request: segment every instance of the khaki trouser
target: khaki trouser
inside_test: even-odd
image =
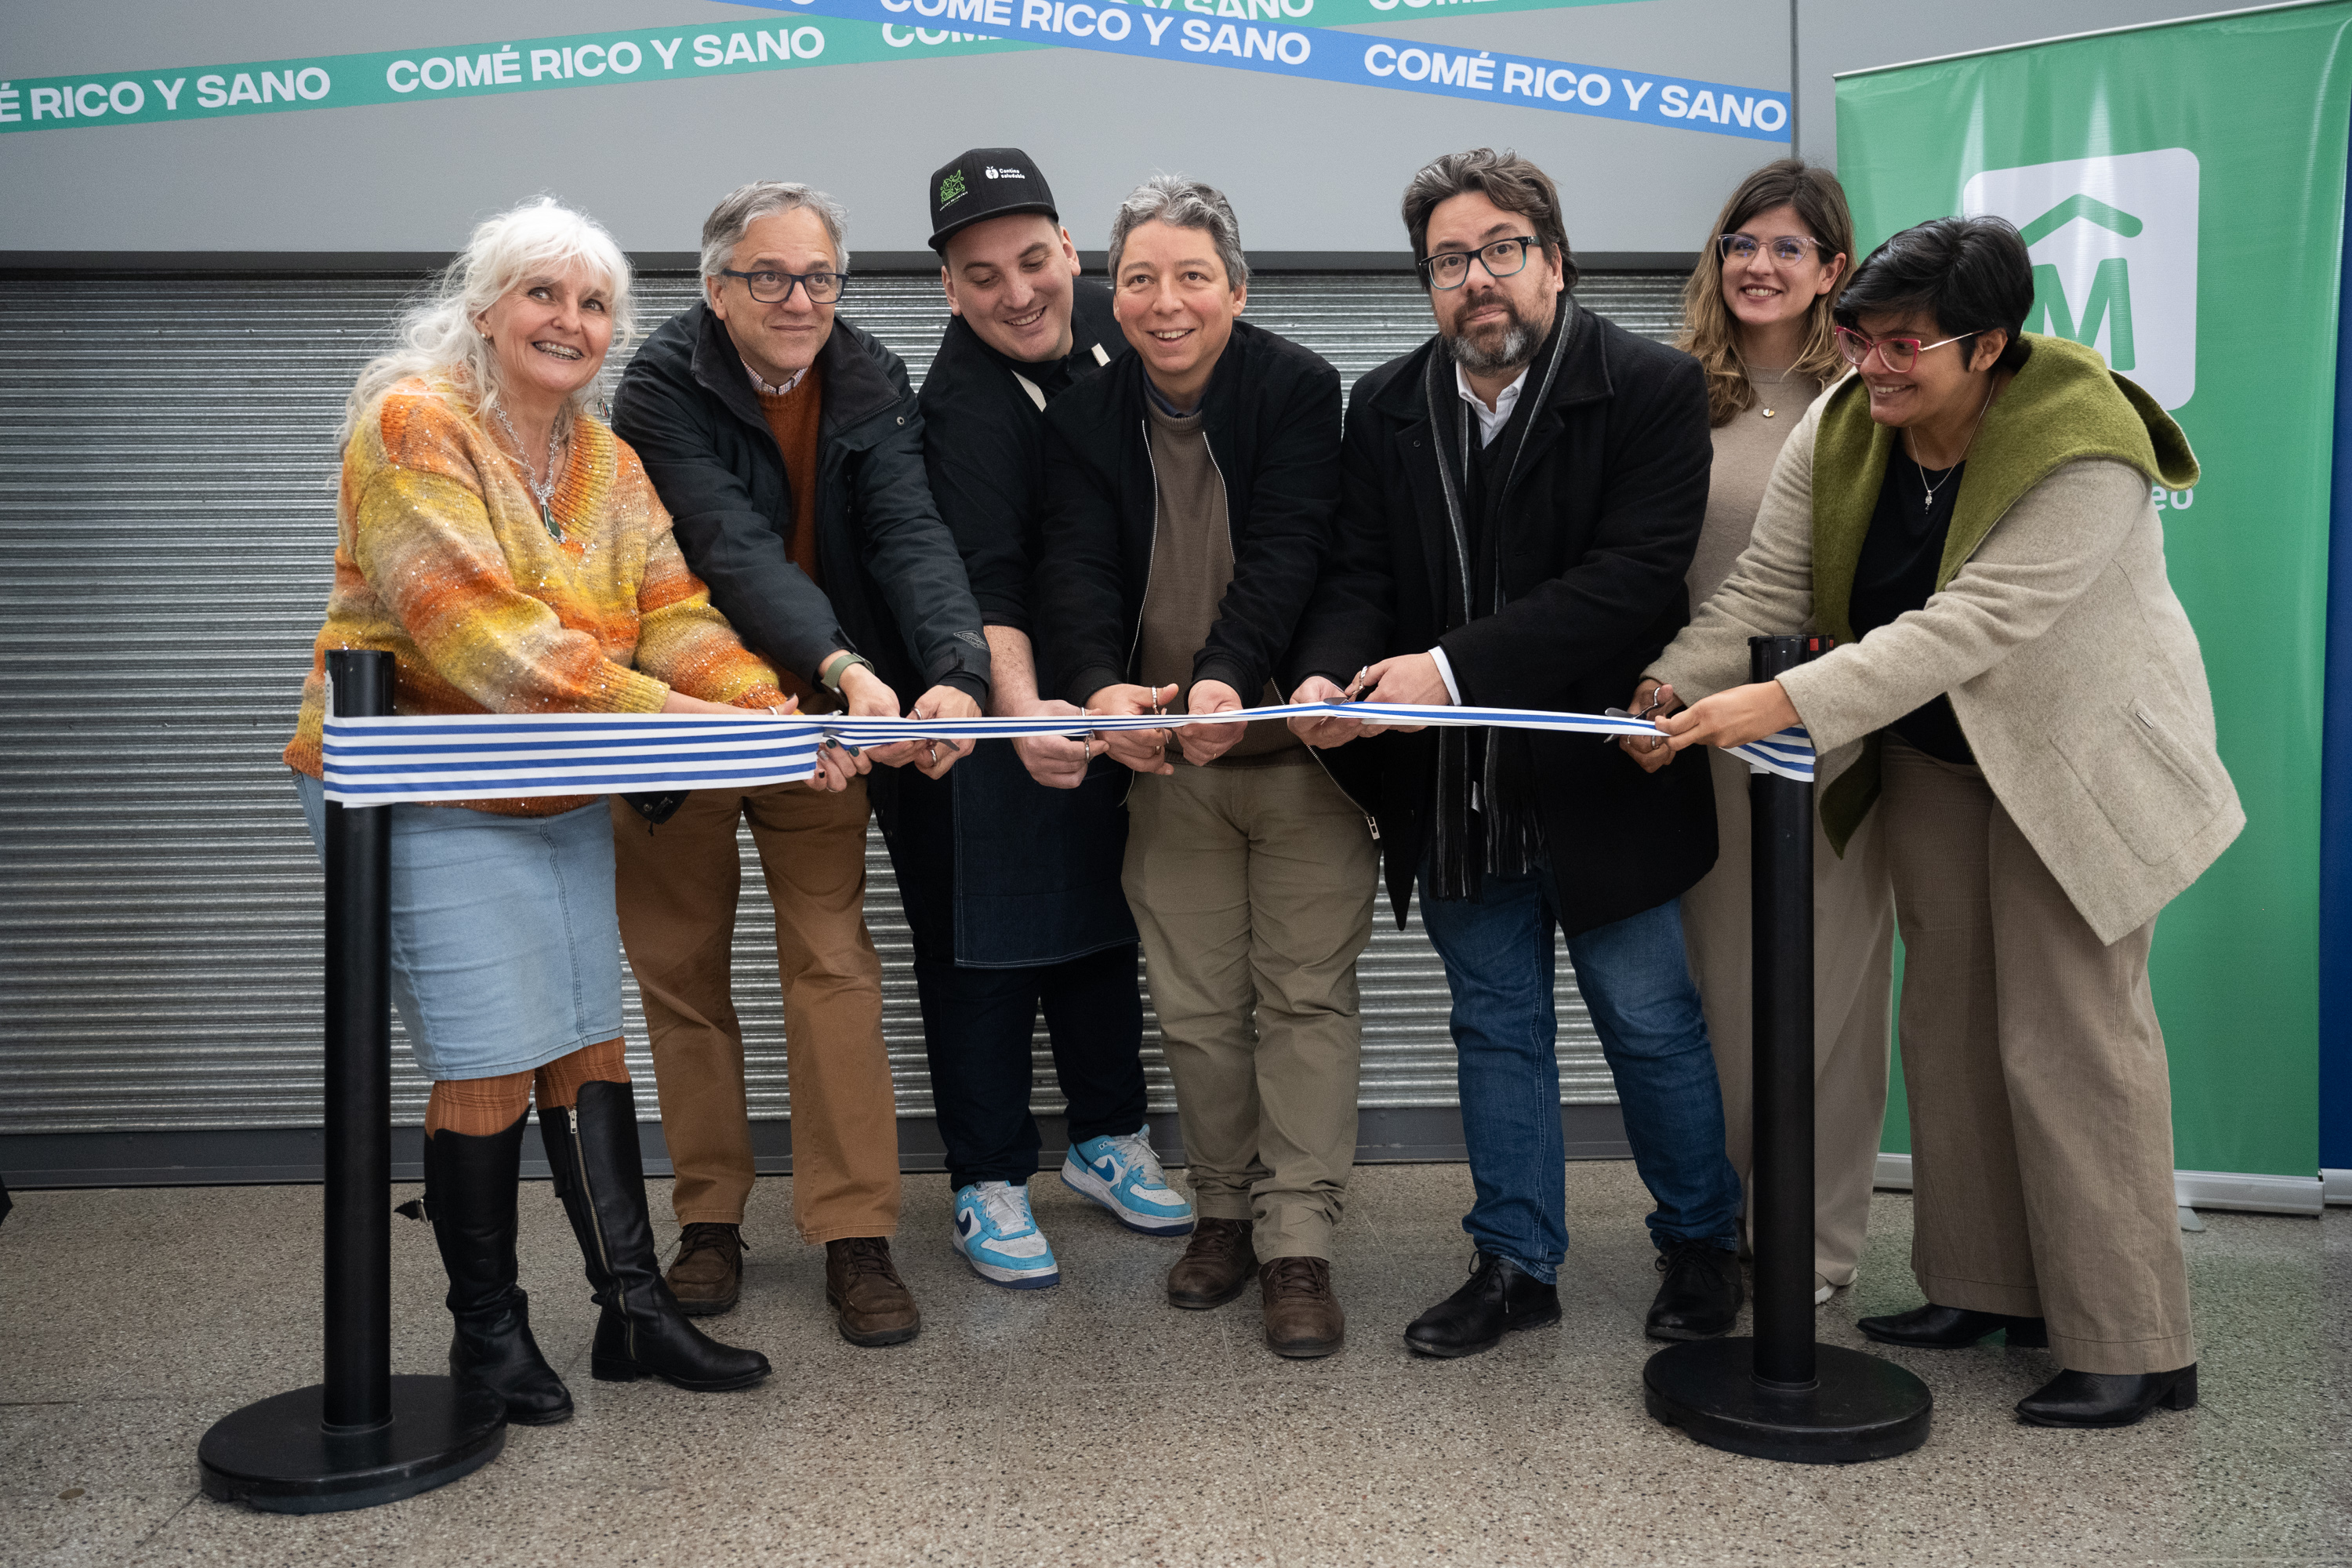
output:
[[[676,1173],[674,1205],[678,1221],[740,1224],[754,1174],[745,1091],[742,1030],[730,996],[730,955],[740,879],[736,822],[748,819],[772,904],[785,1015],[796,1226],[808,1242],[895,1234],[900,1202],[895,1098],[881,1026],[880,963],[863,920],[868,803],[863,780],[838,795],[795,784],[692,793],[670,821],[654,829],[620,797],[613,797],[620,927],[647,1021],[664,1131]]]
[[[1974,768],[1940,763],[1888,736],[1879,805],[1906,952],[1901,1037],[1914,1146],[1915,1273],[1929,1301],[1942,1306],[2047,1319],[2053,1355],[2068,1370],[2115,1375],[2173,1370],[2196,1361],[2175,1198],[2168,1065],[2147,971],[2154,922],[2103,946]]]
[[[1365,820],[1311,757],[1265,765],[1199,768],[1179,762],[1172,776],[1138,775],[1130,794],[1124,883],[1141,937],[1150,984],[1177,1095],[1192,1197],[1202,1216],[1252,1222],[1257,1256],[1328,1258],[1355,1153],[1360,1026],[1355,964],[1371,932],[1378,857]]]
[[[1864,1244],[1887,1091],[1894,909],[1877,811],[1865,817],[1842,858],[1832,849],[1816,816],[1814,830],[1814,908],[1815,1271],[1834,1286],[1852,1283]],[[1709,874],[1682,897],[1685,946],[1704,1007],[1722,1089],[1728,1157],[1745,1184],[1752,1183],[1752,990],[1750,817],[1748,763],[1711,747],[1720,856]]]

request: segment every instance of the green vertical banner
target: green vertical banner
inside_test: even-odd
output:
[[[2204,476],[2194,492],[2158,492],[2171,582],[2199,632],[2217,710],[2221,749],[2250,818],[2244,835],[2158,922],[2151,970],[2171,1063],[2179,1168],[2311,1177],[2317,1163],[2320,795],[2330,487],[2348,110],[2352,102],[2352,5],[2336,0],[2132,29],[1840,77],[1836,94],[1839,167],[1864,250],[1913,224],[1953,214],[1995,214],[2016,223],[2031,248],[2037,290],[2028,328],[2093,345],[2175,416],[2194,445]],[[2053,726],[2097,692],[2049,692]],[[1889,1147],[1905,1146],[1899,1110],[1889,1115]]]

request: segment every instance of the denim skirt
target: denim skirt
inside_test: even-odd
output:
[[[420,1070],[432,1080],[472,1079],[526,1071],[623,1033],[622,994],[611,815],[603,799],[554,816],[519,817],[450,806],[402,805],[378,808],[391,812],[390,926],[391,989]],[[314,845],[324,858],[325,801],[321,782],[297,773],[296,786]]]

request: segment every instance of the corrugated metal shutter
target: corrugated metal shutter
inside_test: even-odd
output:
[[[415,281],[311,277],[304,279],[7,282],[0,297],[0,604],[6,616],[0,700],[0,1133],[303,1126],[319,1119],[320,873],[278,761],[331,577],[335,426],[343,394]],[[1449,1105],[1455,1096],[1444,975],[1416,921],[1402,934],[1383,922],[1361,967],[1366,1021],[1362,1100],[1366,1106]],[[1316,348],[1352,379],[1426,334],[1426,306],[1409,278],[1267,275],[1253,283],[1250,319]],[[769,912],[748,843],[734,987],[747,1032],[753,1115],[786,1114],[782,1029]],[[902,1112],[931,1110],[905,928],[878,833],[871,841],[868,921],[886,961],[886,1030]],[[848,312],[925,372],[944,318],[928,278],[861,278]],[[1678,279],[1602,273],[1580,287],[1586,303],[1640,331],[1671,331]],[[1563,1002],[1560,1052],[1565,1101],[1606,1102],[1614,1097],[1581,1005]],[[692,298],[691,278],[646,278],[642,320],[656,321]],[[395,1044],[396,1114],[418,1122],[426,1087]],[[650,1076],[633,989],[628,1021],[634,1070]],[[1041,1110],[1059,1105],[1041,1036],[1036,1098]],[[1150,1056],[1154,1106],[1173,1105],[1155,1047]]]

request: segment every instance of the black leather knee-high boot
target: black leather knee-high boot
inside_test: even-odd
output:
[[[573,1402],[563,1383],[544,1359],[528,1324],[526,1293],[517,1286],[518,1183],[520,1151],[527,1117],[519,1117],[512,1126],[492,1136],[470,1136],[441,1129],[425,1140],[425,1207],[451,1284],[446,1301],[456,1321],[449,1363],[456,1379],[480,1384],[501,1396],[511,1422],[530,1426],[564,1421],[573,1414]]]
[[[660,1272],[647,1211],[632,1085],[593,1080],[581,1087],[575,1110],[541,1109],[541,1122],[559,1192],[581,1244],[588,1278],[603,1311],[593,1344],[592,1373],[600,1381],[629,1381],[650,1373],[683,1389],[716,1392],[749,1387],[770,1375],[771,1364],[760,1352],[726,1346],[709,1338],[684,1316]]]

